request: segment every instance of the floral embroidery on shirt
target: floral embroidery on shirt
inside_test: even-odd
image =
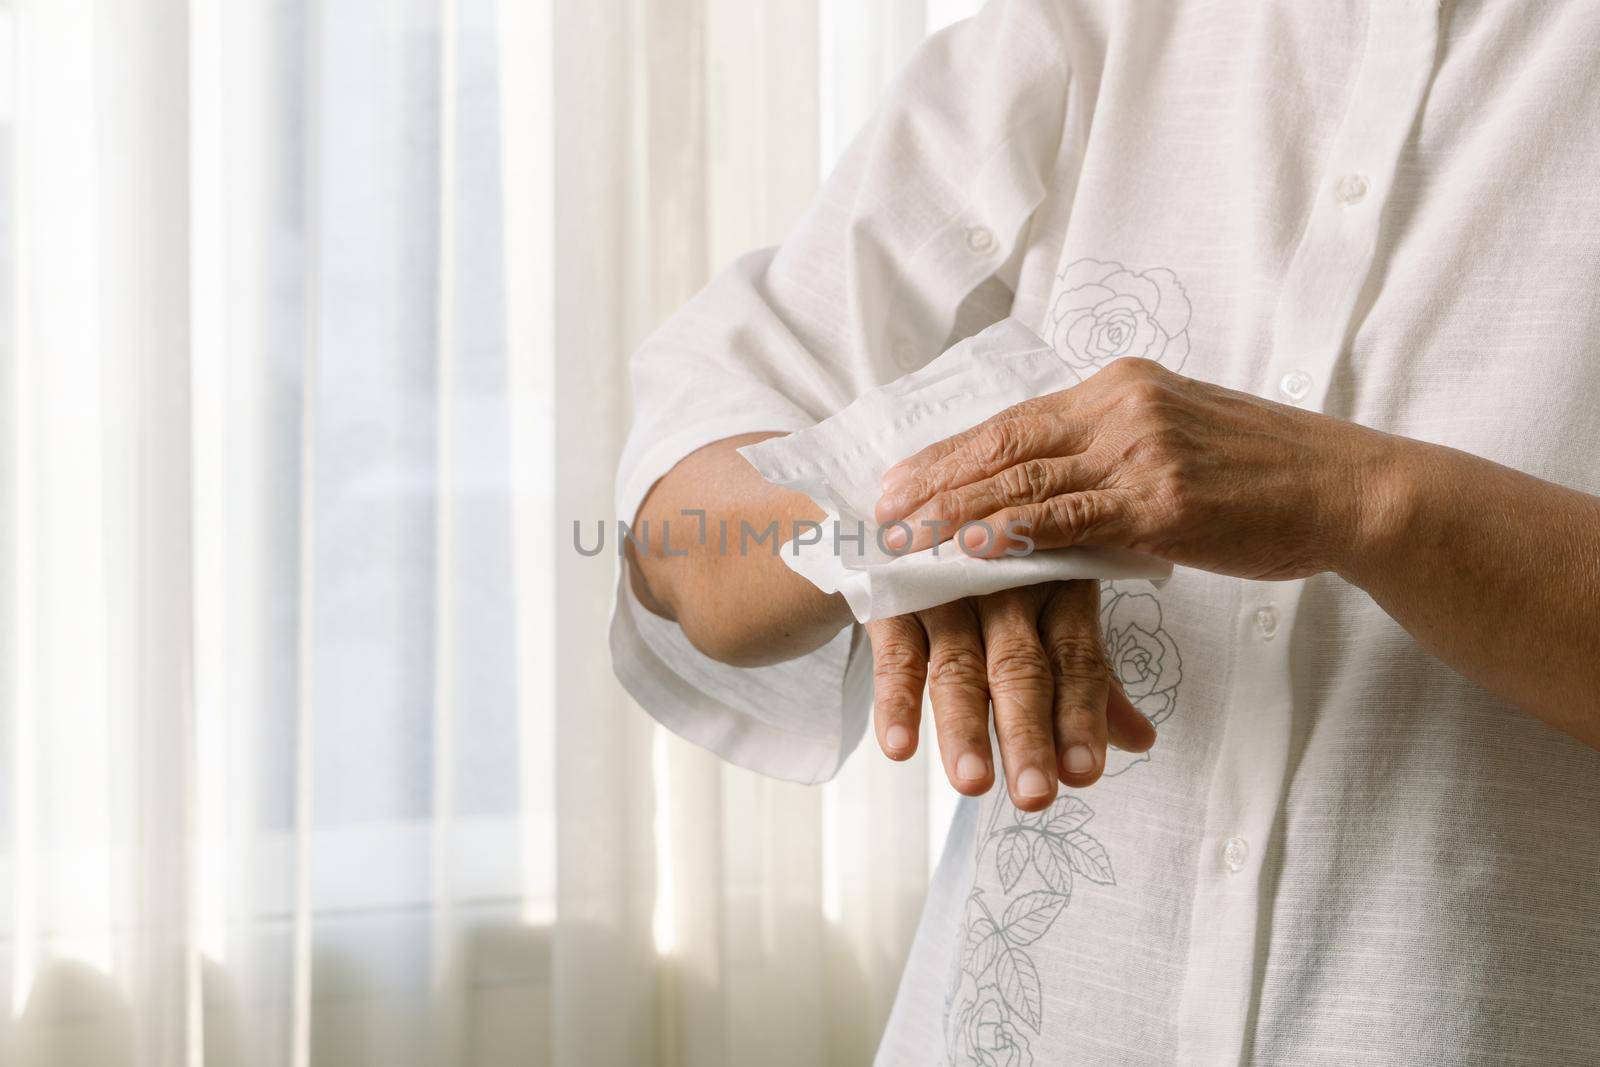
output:
[[[1042,813],[1023,813],[1000,796],[992,803],[989,825],[979,841],[976,863],[981,864],[992,846],[994,868],[1003,893],[993,905],[982,889],[975,887],[968,899],[955,970],[945,1003],[946,1056],[952,1067],[1032,1067],[1029,1034],[1040,1035],[1044,1025],[1041,980],[1028,948],[1045,936],[1070,901],[1075,875],[1106,886],[1116,881],[1104,846],[1083,828],[1094,812],[1076,795],[1064,795]],[[1002,825],[1002,810],[1010,810],[1012,818]]]
[[[1137,272],[1113,262],[1079,259],[1064,268],[1058,276],[1057,293],[1046,328],[1053,348],[1083,378],[1120,356],[1136,356],[1154,360],[1171,370],[1181,369],[1190,348],[1187,330],[1191,314],[1190,302],[1173,272],[1163,267]]]
[[[1045,1023],[1042,981],[1029,949],[1046,935],[1070,902],[1076,877],[1101,885],[1117,884],[1105,845],[1085,829],[1094,812],[1076,793],[1064,793],[1043,813],[1021,813],[1000,791],[991,801],[987,826],[978,839],[974,872],[990,861],[1001,892],[994,895],[975,885],[968,898],[944,1009],[946,1059],[950,1067],[1033,1067],[1030,1039],[1042,1037]],[[1127,582],[1102,581],[1100,619],[1111,673],[1135,707],[1157,725],[1169,718],[1176,709],[1182,666],[1178,648],[1165,628],[1159,599]],[[1150,758],[1110,749],[1105,775],[1114,775]]]
[[[1182,677],[1182,660],[1177,646],[1164,626],[1160,601],[1151,593],[1129,591],[1129,582],[1101,582],[1101,623],[1105,649],[1112,676],[1135,707],[1158,727],[1176,710],[1178,687]],[[1135,754],[1109,748],[1105,776],[1121,774],[1131,766],[1151,759],[1149,753]]]

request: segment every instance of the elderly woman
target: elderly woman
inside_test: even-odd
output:
[[[1010,590],[856,628],[842,599],[819,592],[767,551],[724,551],[713,537],[634,552],[612,627],[618,673],[642,704],[671,728],[745,766],[803,782],[829,777],[871,722],[890,759],[913,757],[925,684],[949,781],[963,795],[878,1058],[896,1064],[1581,1062],[1600,1047],[1600,493],[1600,71],[1600,19],[1589,5],[1382,0],[1290,5],[997,0],[923,48],[787,241],[736,261],[645,345],[636,358],[637,423],[619,474],[619,515],[658,527],[686,512],[758,528],[821,516],[808,498],[766,484],[735,449],[815,422],[1004,316],[1020,320],[1049,342],[1080,383],[1010,409],[891,468],[876,519],[906,521],[916,548],[968,520],[1025,524],[1038,546],[1124,546],[1179,565],[1169,583],[1065,581]],[[997,555],[1010,545],[1002,535],[964,548]]]

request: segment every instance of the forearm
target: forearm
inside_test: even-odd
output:
[[[775,550],[792,537],[796,522],[820,521],[824,515],[806,496],[767,484],[735,450],[775,434],[748,434],[712,443],[687,457],[656,483],[634,518],[648,545],[630,546],[630,579],[644,606],[679,623],[688,639],[703,653],[733,665],[754,666],[795,658],[823,645],[852,619],[842,596],[824,594],[786,566]],[[759,541],[755,538],[775,527],[777,534]]]
[[[1144,359],[1121,359],[1076,386],[1002,412],[974,430],[935,444],[890,469],[876,518],[916,526],[936,517],[950,530],[978,520],[1002,531],[1024,523],[1035,548],[1104,545],[1138,549],[1186,566],[1254,580],[1296,579],[1331,570],[1364,589],[1428,650],[1476,682],[1588,744],[1600,744],[1600,500],[1452,449],[1414,441],[1178,375]],[[973,550],[995,556],[1011,548],[1007,538],[993,536]]]
[[[1376,482],[1380,487],[1339,573],[1364,590],[1426,648],[1465,675],[1555,727],[1600,749],[1600,499],[1452,449],[1394,438],[1393,461]]]

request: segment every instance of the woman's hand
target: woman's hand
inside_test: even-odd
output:
[[[1081,385],[1016,405],[970,430],[925,449],[887,471],[877,521],[902,521],[884,537],[891,548],[922,548],[957,531],[962,550],[993,557],[1035,546],[1112,545],[1138,550],[1178,563],[1249,579],[1293,579],[1340,567],[1395,524],[1385,498],[1386,478],[1399,440],[1363,427],[1183,377],[1145,359],[1119,359]]]
[[[925,611],[867,624],[874,657],[874,713],[877,741],[890,759],[907,760],[916,750],[925,681],[933,707],[941,758],[950,783],[964,795],[984,794],[994,782],[988,721],[991,704],[1011,801],[1021,810],[1039,811],[1055,800],[1058,781],[1077,788],[1094,783],[1104,768],[1107,742],[1140,753],[1154,745],[1155,729],[1110,679],[1099,627],[1099,582],[1083,580],[1040,584],[962,600]]]

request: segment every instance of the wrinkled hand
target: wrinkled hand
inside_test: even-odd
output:
[[[1082,545],[1126,547],[1194,567],[1252,580],[1290,579],[1342,568],[1391,523],[1382,492],[1397,440],[1360,426],[1184,377],[1143,358],[1120,359],[1080,385],[1016,405],[973,428],[921,451],[887,471],[876,516],[881,524],[901,520],[884,538],[890,548],[922,548],[955,533],[963,551],[986,558],[1020,550]]]
[[[1091,785],[1104,770],[1107,740],[1121,748],[1142,753],[1155,743],[1155,729],[1110,679],[1099,627],[1099,582],[1079,580],[1012,589],[868,624],[874,659],[874,720],[878,742],[890,759],[907,760],[916,750],[925,681],[932,704],[941,759],[950,783],[964,795],[984,794],[994,782],[988,720],[991,706],[1008,790],[1018,809],[1040,811],[1055,799],[1058,781],[1076,787]]]

